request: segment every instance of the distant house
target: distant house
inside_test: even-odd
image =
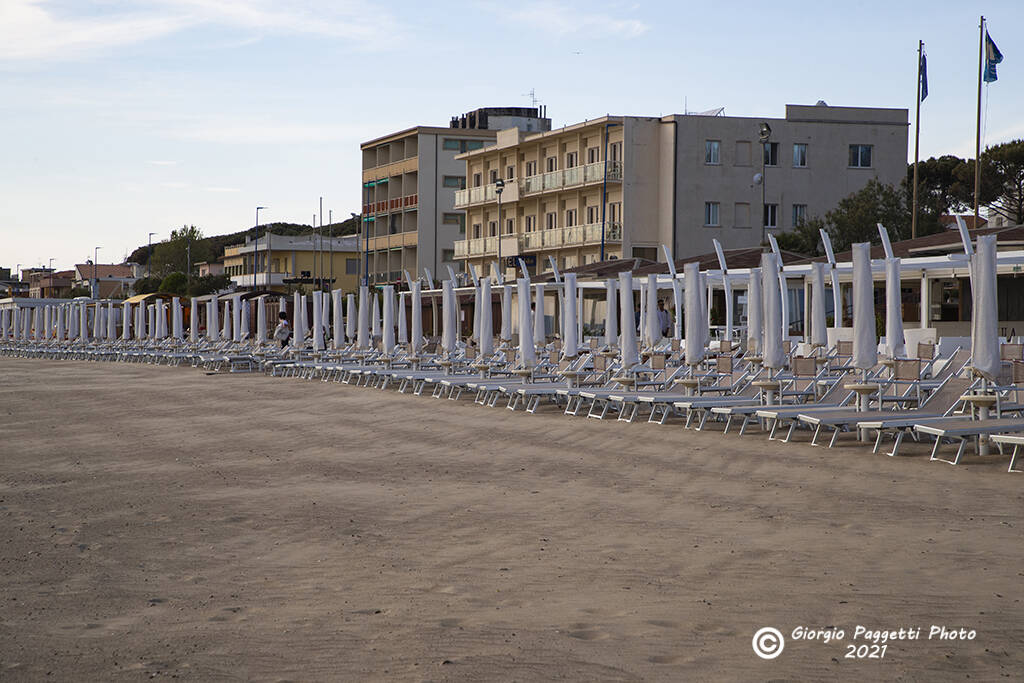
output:
[[[32,273],[29,277],[29,296],[33,298],[65,298],[70,292],[75,274],[74,270],[55,271],[48,269],[41,269]]]
[[[132,266],[125,264],[87,264],[77,264],[74,269],[73,286],[78,287],[88,287],[96,298],[107,298],[117,294],[127,294],[137,278],[133,275]]]
[[[198,269],[198,273],[200,277],[209,276],[214,276],[223,274],[225,270],[224,265],[222,261],[213,261],[205,262],[198,262],[196,265]]]

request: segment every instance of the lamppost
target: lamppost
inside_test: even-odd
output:
[[[334,259],[333,248],[334,244],[333,243],[334,238],[333,231],[334,230],[333,225],[332,210],[329,209],[328,213],[329,217],[328,223],[329,235],[330,269],[330,280],[328,284],[328,292],[333,288],[334,280],[333,271]]]
[[[769,153],[769,148],[768,143],[770,142],[772,131],[768,123],[762,122],[760,126],[759,135],[760,142],[762,143],[762,171],[760,175],[760,182],[762,190],[762,220],[761,241],[762,247],[766,247],[766,224],[768,219],[766,206],[766,185],[765,176],[767,157]]]
[[[152,236],[156,234],[155,232],[150,232],[148,236],[148,246],[147,269],[147,278],[152,277]]]
[[[253,268],[253,290],[255,291],[257,287],[256,277],[258,266],[259,245],[258,241],[259,237],[258,231],[259,221],[259,211],[267,208],[262,206],[257,206],[255,209],[256,217],[254,229],[255,241]],[[269,249],[269,237],[268,239],[268,251]],[[267,255],[269,261],[269,252]]]
[[[497,257],[499,269],[503,269],[502,261],[501,248],[503,224],[502,217],[502,204],[501,200],[504,187],[504,179],[498,178],[495,183],[495,191],[497,198],[498,211],[497,250]]]
[[[52,264],[55,259],[56,258],[49,258],[49,263],[48,270],[53,271]]]
[[[102,247],[96,246],[98,247],[94,247],[94,257],[93,261],[94,271],[93,298],[98,300],[99,296],[98,267],[97,268],[98,261],[98,250]]]

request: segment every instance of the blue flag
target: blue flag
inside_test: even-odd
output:
[[[985,31],[985,59],[983,77],[983,81],[987,83],[993,82],[997,80],[996,65],[1003,61],[1003,56],[991,38],[987,30]]]
[[[922,102],[928,97],[927,62],[926,54],[922,53],[920,61],[920,99]]]

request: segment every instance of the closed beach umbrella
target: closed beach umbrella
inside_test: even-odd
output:
[[[292,346],[296,348],[302,348],[304,340],[304,333],[302,329],[302,325],[303,313],[302,309],[303,303],[301,293],[296,291],[293,296],[293,310],[292,333]]]
[[[344,344],[344,319],[342,307],[342,290],[337,289],[332,291],[333,320],[332,318],[333,326],[332,343],[334,349],[340,349]]]
[[[978,238],[976,251],[972,259],[972,298],[973,306],[971,331],[972,335],[972,367],[977,374],[990,381],[997,381],[1001,365],[998,332],[998,308],[996,266],[996,235],[987,235]]]
[[[534,320],[531,316],[530,301],[530,284],[528,279],[517,279],[519,314],[518,318],[519,336],[519,350],[521,362],[524,368],[530,368],[536,366],[536,352],[533,332]]]
[[[648,275],[647,281],[646,294],[647,301],[646,308],[646,317],[645,342],[649,348],[653,348],[661,341],[661,328],[658,311],[657,302],[657,282],[656,275]]]
[[[454,294],[451,280],[445,280],[442,284],[442,350],[449,356],[454,353],[456,345],[456,336],[454,328],[456,318],[454,311]]]
[[[605,281],[606,297],[605,339],[605,341],[609,348],[618,347],[618,323],[616,289],[616,284],[614,279],[609,279]]]
[[[887,258],[886,263],[886,324],[885,322],[887,354],[890,358],[905,358],[906,354],[902,316],[901,278],[900,271],[901,260],[897,258]]]
[[[19,325],[20,321],[19,310],[17,307],[11,309],[10,320],[11,338],[17,342],[20,338],[20,330]]]
[[[763,339],[762,354],[764,367],[771,369],[779,369],[783,367],[785,358],[782,343],[782,315],[781,310],[782,298],[778,269],[778,262],[775,255],[771,253],[764,253],[761,258],[763,326]]]
[[[105,329],[102,324],[102,305],[98,302],[93,305],[93,325],[92,334],[93,338],[99,340],[104,338],[105,334]]]
[[[347,296],[346,311],[346,337],[349,342],[355,341],[357,337],[357,326],[358,314],[355,303],[355,294],[350,292]]]
[[[810,342],[813,347],[827,346],[827,324],[825,300],[825,273],[826,263],[813,263],[811,274],[811,306],[810,329]]]
[[[9,312],[7,308],[0,310],[0,339],[8,340],[9,322]]]
[[[55,338],[59,341],[64,341],[65,337],[65,307],[62,305],[57,307],[56,311],[55,332]],[[3,317],[4,336],[6,336],[7,311],[5,309]]]
[[[268,339],[267,312],[267,298],[265,294],[256,299],[257,315],[256,327],[257,325],[256,344],[263,345],[267,343]]]
[[[131,337],[132,323],[132,304],[126,301],[122,305],[122,326],[121,337],[123,341],[130,341]]]
[[[322,310],[321,325],[323,329],[323,333],[326,338],[327,332],[331,329],[330,325],[331,315],[331,298],[328,292],[321,292],[321,306]]]
[[[182,340],[184,335],[182,315],[182,310],[179,297],[173,297],[172,300],[171,310],[172,336],[175,340]]]
[[[393,285],[385,285],[383,292],[383,311],[382,340],[383,350],[386,355],[393,355],[395,348],[395,321],[394,298],[394,289]]]
[[[546,345],[545,306],[545,287],[542,283],[535,285],[535,307],[533,325],[533,340],[536,345]]]
[[[623,368],[628,370],[639,363],[639,356],[634,311],[632,280],[632,273],[627,271],[619,274],[620,314],[620,326],[621,330],[620,343],[620,351]]]
[[[217,296],[213,295],[212,299],[208,302],[207,317],[207,336],[209,340],[214,342],[218,341],[219,333],[219,305]]]
[[[33,327],[34,337],[37,342],[43,339],[43,316],[41,307],[35,307],[33,310]]]
[[[223,319],[222,323],[221,336],[225,341],[234,341],[233,328],[233,315],[231,310],[233,302],[230,300],[225,300],[224,302],[222,314]]]
[[[364,350],[369,348],[370,344],[370,308],[368,286],[362,285],[359,290],[358,320],[357,339],[357,345],[359,349]]]
[[[683,326],[683,299],[682,284],[678,278],[673,278],[672,283],[674,312],[673,339],[681,339]],[[731,336],[731,325],[728,329]]]
[[[482,306],[480,310],[480,316],[479,331],[480,337],[479,341],[481,358],[486,358],[492,354],[494,347],[492,313],[492,305],[491,282],[489,278],[483,278],[480,285]]]
[[[278,302],[279,313],[283,312],[287,312],[287,302],[285,296],[280,296]]]
[[[474,287],[473,329],[472,332],[472,338],[478,345],[480,341],[480,325],[481,299],[481,288],[479,284]]]
[[[33,337],[33,329],[35,310],[34,308],[26,308],[23,312],[23,341],[31,341]]]
[[[693,262],[684,264],[685,296],[684,314],[685,318],[685,361],[689,366],[694,366],[702,362],[705,356],[705,347],[703,341],[703,328],[707,325],[702,317],[703,311],[701,299],[699,263]]]
[[[371,317],[371,335],[375,341],[381,338],[382,331],[381,327],[380,310],[380,302],[379,297],[375,291],[372,296]]]
[[[852,256],[853,270],[853,314],[854,318],[853,361],[854,367],[866,371],[871,369],[878,363],[873,284],[871,269],[870,250],[870,243],[853,244]]]
[[[241,302],[241,339],[248,339],[251,334],[250,324],[251,314],[251,305],[250,300],[246,299]]]
[[[197,298],[194,297],[190,299],[190,329],[189,338],[190,342],[194,344],[198,342],[199,338],[199,307]]]
[[[512,336],[512,295],[513,285],[508,284],[502,286],[501,299],[501,314],[502,318],[501,322],[500,339],[501,343],[510,343]]]
[[[422,319],[422,309],[421,282],[418,280],[412,283],[411,288],[411,346],[413,355],[417,356],[422,347],[423,336]]]
[[[563,278],[564,283],[563,328],[564,335],[563,342],[563,357],[568,358],[574,358],[578,355],[577,296],[577,288],[576,273],[566,273]]]
[[[51,306],[47,305],[43,309],[43,339],[49,339],[52,335]]]
[[[313,317],[312,333],[313,341],[313,350],[318,352],[325,350],[325,345],[322,320],[323,311],[322,300],[322,292],[317,290],[312,293],[313,305],[312,317]]]
[[[89,341],[88,316],[88,308],[85,302],[81,302],[79,305],[79,339],[83,341]]]
[[[242,330],[241,326],[242,310],[242,300],[237,296],[232,299],[232,304],[231,308],[232,316],[231,328],[233,333],[232,336],[234,342],[238,342],[242,341]]]
[[[115,306],[113,300],[108,303],[108,308],[106,314],[106,338],[111,341],[117,338],[116,322],[117,322]]]
[[[397,328],[397,336],[396,341],[398,345],[408,345],[408,333],[406,315],[406,296],[401,293],[398,297]]]

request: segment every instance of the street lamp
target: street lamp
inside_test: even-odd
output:
[[[98,261],[98,250],[102,247],[96,246],[98,247],[94,247],[94,257],[93,261],[94,271],[94,287],[93,298],[98,300],[99,296],[98,267],[97,268]]]
[[[152,277],[152,236],[158,233],[154,232],[150,232],[148,236],[148,243],[147,274],[147,278]]]
[[[255,227],[254,225],[255,245],[253,264],[253,290],[256,290],[256,276],[258,265],[259,246],[258,241],[259,236],[258,232],[259,220],[259,211],[267,208],[268,207],[257,206],[255,210],[256,214]],[[267,257],[269,262],[269,237],[268,240],[268,252]]]
[[[503,179],[498,178],[495,183],[495,192],[497,197],[498,213],[498,223],[497,258],[500,270],[503,268],[502,263],[501,249],[503,222],[502,221],[502,204],[501,200],[504,187],[505,184]]]
[[[762,171],[758,180],[761,186],[762,192],[762,218],[761,243],[763,247],[766,245],[766,225],[767,221],[766,202],[766,184],[765,179],[766,163],[769,152],[768,143],[770,142],[772,131],[767,122],[761,122],[759,132],[759,139],[762,144]]]

